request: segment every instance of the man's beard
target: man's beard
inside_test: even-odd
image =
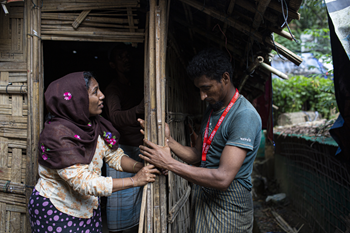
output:
[[[213,104],[209,104],[214,111],[217,111],[221,109],[224,105],[225,104],[221,101],[217,101],[217,102]]]

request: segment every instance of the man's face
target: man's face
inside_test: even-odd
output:
[[[208,102],[213,109],[215,111],[221,110],[224,105],[223,101],[225,96],[225,91],[224,86],[222,80],[219,82],[213,79],[208,78],[208,77],[204,75],[202,76],[194,79],[194,82],[195,86],[199,88],[200,92],[201,100]]]
[[[122,73],[127,73],[131,71],[131,64],[132,58],[130,54],[127,50],[117,50],[113,59],[113,62],[110,62],[113,64],[110,64],[112,68]]]

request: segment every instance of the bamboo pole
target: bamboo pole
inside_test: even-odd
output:
[[[28,54],[27,58],[28,82],[28,132],[27,143],[28,147],[27,152],[28,155],[27,160],[27,168],[26,185],[35,185],[37,178],[37,174],[36,172],[38,168],[37,159],[37,147],[41,126],[41,117],[42,111],[40,103],[43,99],[42,92],[40,89],[42,80],[40,65],[41,65],[40,59],[41,53],[41,42],[39,39],[41,34],[40,29],[41,10],[37,7],[33,7],[33,4],[40,6],[41,4],[41,0],[35,0],[31,1],[26,1],[27,12],[28,14],[26,18],[28,22],[27,26],[28,30],[27,44]],[[26,190],[26,198],[28,201],[31,194],[31,190]],[[30,227],[28,227],[28,232],[30,231]],[[26,224],[29,224],[28,220]]]
[[[260,68],[261,67],[266,70],[275,74],[280,77],[284,79],[289,79],[287,75],[271,66],[263,62],[260,64]]]
[[[145,33],[144,54],[144,93],[145,115],[145,138],[148,139],[150,138],[149,121],[150,123],[149,115],[150,117],[150,105],[149,84],[149,71],[148,67],[149,61],[148,39],[149,35],[148,36],[149,18],[149,12],[147,12],[146,17]],[[139,224],[138,232],[143,233],[144,230],[145,220],[146,209],[147,195],[148,186],[150,186],[150,184],[148,184],[143,187],[143,191],[141,207],[140,213]],[[145,166],[149,164],[145,162]]]
[[[155,88],[152,97],[154,96],[156,97],[155,102],[155,114],[156,112],[155,119],[155,127],[154,129],[157,136],[157,140],[154,136],[155,141],[159,144],[161,140],[162,135],[161,128],[161,111],[160,80],[160,53],[159,55],[160,49],[160,11],[158,6],[156,6],[155,11],[155,26],[154,24],[155,30]],[[160,218],[161,214],[160,209],[160,179],[158,175],[154,184],[154,197],[153,195],[154,201],[154,232],[160,232],[161,230]]]
[[[27,94],[27,85],[20,85],[22,86],[16,85],[0,85],[0,94]]]
[[[149,35],[149,90],[151,110],[150,115],[151,115],[150,128],[150,140],[156,143],[157,139],[156,122],[156,109],[155,94],[154,96],[155,90],[155,65],[154,67],[155,59],[155,14],[156,0],[150,0],[150,4]],[[153,196],[156,184],[159,180],[157,179],[151,186],[150,193],[147,194],[147,224],[146,229],[147,233],[153,233],[154,225],[153,221],[154,215],[153,217],[154,209]]]
[[[159,0],[160,16],[160,53],[159,51],[161,61],[160,64],[160,76],[161,98],[161,129],[162,137],[159,143],[164,146],[165,144],[164,139],[165,141],[164,129],[165,131],[165,100],[166,78],[166,59],[167,37],[167,4],[166,0]],[[161,233],[167,233],[167,207],[166,178],[163,174],[160,177],[160,199],[161,211],[160,209],[161,215]]]

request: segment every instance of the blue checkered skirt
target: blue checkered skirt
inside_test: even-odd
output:
[[[122,231],[136,226],[139,222],[140,211],[142,199],[142,187],[136,187],[127,189],[115,192],[107,198],[107,223],[109,231]],[[117,170],[110,168],[107,163],[106,170],[106,175],[115,178],[126,178],[134,176],[136,174],[131,173],[115,171]],[[139,157],[139,148],[130,146],[120,145],[120,146],[129,157],[137,161],[142,161]]]

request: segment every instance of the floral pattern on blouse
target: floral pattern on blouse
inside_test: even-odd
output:
[[[90,164],[78,164],[62,169],[50,169],[39,164],[39,175],[40,177],[35,187],[40,194],[40,195],[50,199],[50,200],[56,208],[62,212],[78,218],[92,218],[93,210],[98,208],[98,196],[110,196],[112,193],[113,181],[111,177],[105,177],[101,176],[101,170],[103,163],[103,159],[111,167],[119,171],[123,171],[121,164],[121,158],[125,155],[123,150],[119,148],[116,150],[111,150],[103,139],[99,137],[94,156]]]
[[[110,132],[105,132],[104,130],[103,134],[104,140],[107,142],[108,146],[112,147],[115,143],[116,145],[116,136],[112,136],[112,133]]]

